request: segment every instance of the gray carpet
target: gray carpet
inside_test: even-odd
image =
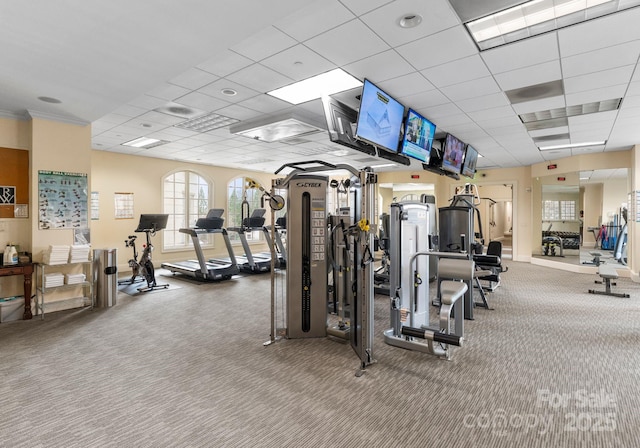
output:
[[[575,274],[509,261],[510,270],[503,274],[502,286],[488,296],[494,310],[475,309],[475,321],[466,321],[466,346],[455,350],[452,362],[384,345],[381,332],[388,327],[388,298],[376,296],[375,363],[358,379],[354,374],[359,362],[349,346],[329,339],[285,340],[264,348],[262,344],[269,337],[269,275],[259,275],[210,284],[180,283],[180,288],[136,297],[120,294],[115,308],[51,313],[44,320],[20,321],[0,324],[0,447],[423,447],[438,446],[467,447],[640,447],[640,355],[639,351],[640,285],[622,278],[615,289],[632,294],[628,299],[587,294],[596,276]]]

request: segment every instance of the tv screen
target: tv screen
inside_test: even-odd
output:
[[[460,173],[464,154],[464,143],[451,134],[446,135],[444,150],[443,153],[442,168],[447,171],[458,174]]]
[[[398,151],[399,142],[404,115],[404,106],[369,81],[365,79],[361,96],[361,100],[356,129],[356,138],[363,140],[373,145],[395,153]]]
[[[477,150],[471,146],[472,145],[467,144],[465,151],[464,159],[461,171],[461,174],[467,177],[472,178],[474,177],[476,170],[476,166],[477,162],[478,154]]]
[[[425,163],[429,162],[430,155],[433,139],[435,133],[436,125],[412,109],[410,107],[405,123],[405,130],[401,148],[401,153]]]
[[[355,139],[354,135],[358,112],[338,100],[325,95],[322,100],[330,141],[334,142],[353,149],[364,152],[370,155],[376,155],[376,151],[374,147],[366,143]]]

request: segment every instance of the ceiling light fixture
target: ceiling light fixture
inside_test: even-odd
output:
[[[231,88],[225,88],[221,90],[221,92],[222,94],[228,96],[233,96],[237,95],[237,91]]]
[[[597,141],[593,142],[588,142],[568,144],[555,145],[545,146],[541,146],[538,148],[540,151],[551,150],[563,149],[572,148],[577,148],[591,146],[598,146],[605,145],[607,141]]]
[[[338,68],[274,90],[267,92],[267,94],[288,102],[295,105],[320,98],[324,95],[330,95],[362,86],[362,82],[346,72]]]
[[[146,137],[140,137],[123,143],[120,145],[133,147],[138,148],[143,148],[147,149],[162,145],[170,142],[167,141],[153,138]]]
[[[230,125],[238,122],[238,119],[232,118],[217,114],[212,112],[174,125],[176,127],[203,133]]]
[[[533,0],[465,23],[466,27],[481,51],[572,25],[627,9],[639,5],[640,0]]]
[[[404,15],[397,20],[397,24],[402,28],[413,28],[419,25],[422,21],[422,16],[418,14],[409,13]]]
[[[301,113],[303,111],[292,111],[281,114],[261,117],[243,122],[231,126],[229,130],[233,134],[239,135],[268,143],[289,139],[293,137],[325,131],[322,122],[310,115]]]

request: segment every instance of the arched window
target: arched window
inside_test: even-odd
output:
[[[239,177],[231,180],[227,186],[227,206],[225,226],[227,229],[235,227],[241,227],[242,223],[242,203],[246,193],[246,199],[249,204],[249,215],[257,208],[261,208],[261,200],[262,192],[253,188],[245,189],[246,181],[246,177]],[[256,241],[262,238],[262,231],[246,232],[247,240],[252,240]],[[238,233],[234,232],[229,232],[229,237],[231,241],[239,241]]]
[[[212,184],[195,172],[189,171],[179,171],[165,176],[163,183],[163,205],[164,213],[169,214],[167,226],[164,232],[163,245],[164,250],[184,249],[192,246],[191,236],[179,232],[179,228],[193,227],[199,217],[205,217],[212,205],[210,198],[212,197]],[[200,239],[203,247],[211,246],[213,240],[207,236]]]

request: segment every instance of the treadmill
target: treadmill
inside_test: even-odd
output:
[[[244,219],[241,227],[231,227],[227,229],[238,234],[245,253],[241,256],[236,256],[237,264],[241,271],[249,273],[259,273],[270,272],[271,266],[271,253],[262,253],[252,254],[245,232],[257,231],[264,231],[265,215],[267,209],[260,208],[254,209],[250,217]],[[213,259],[208,262],[216,262],[220,260]]]
[[[211,209],[208,213],[206,218],[202,218],[198,219],[194,228],[182,228],[178,231],[191,236],[197,258],[197,260],[190,260],[172,263],[162,263],[161,267],[170,271],[174,274],[178,273],[189,276],[202,281],[213,281],[226,280],[239,273],[238,265],[232,249],[231,243],[228,236],[227,230],[222,227],[224,220],[222,216],[224,209]],[[199,236],[209,234],[215,234],[218,233],[222,234],[229,256],[229,260],[206,260],[200,243]]]
[[[273,241],[271,237],[271,226],[264,226],[263,229],[265,236],[267,242],[271,252],[276,254],[278,258],[276,266],[285,269],[287,260],[286,251],[282,237],[282,233],[286,231],[286,215],[281,217],[276,220]]]

